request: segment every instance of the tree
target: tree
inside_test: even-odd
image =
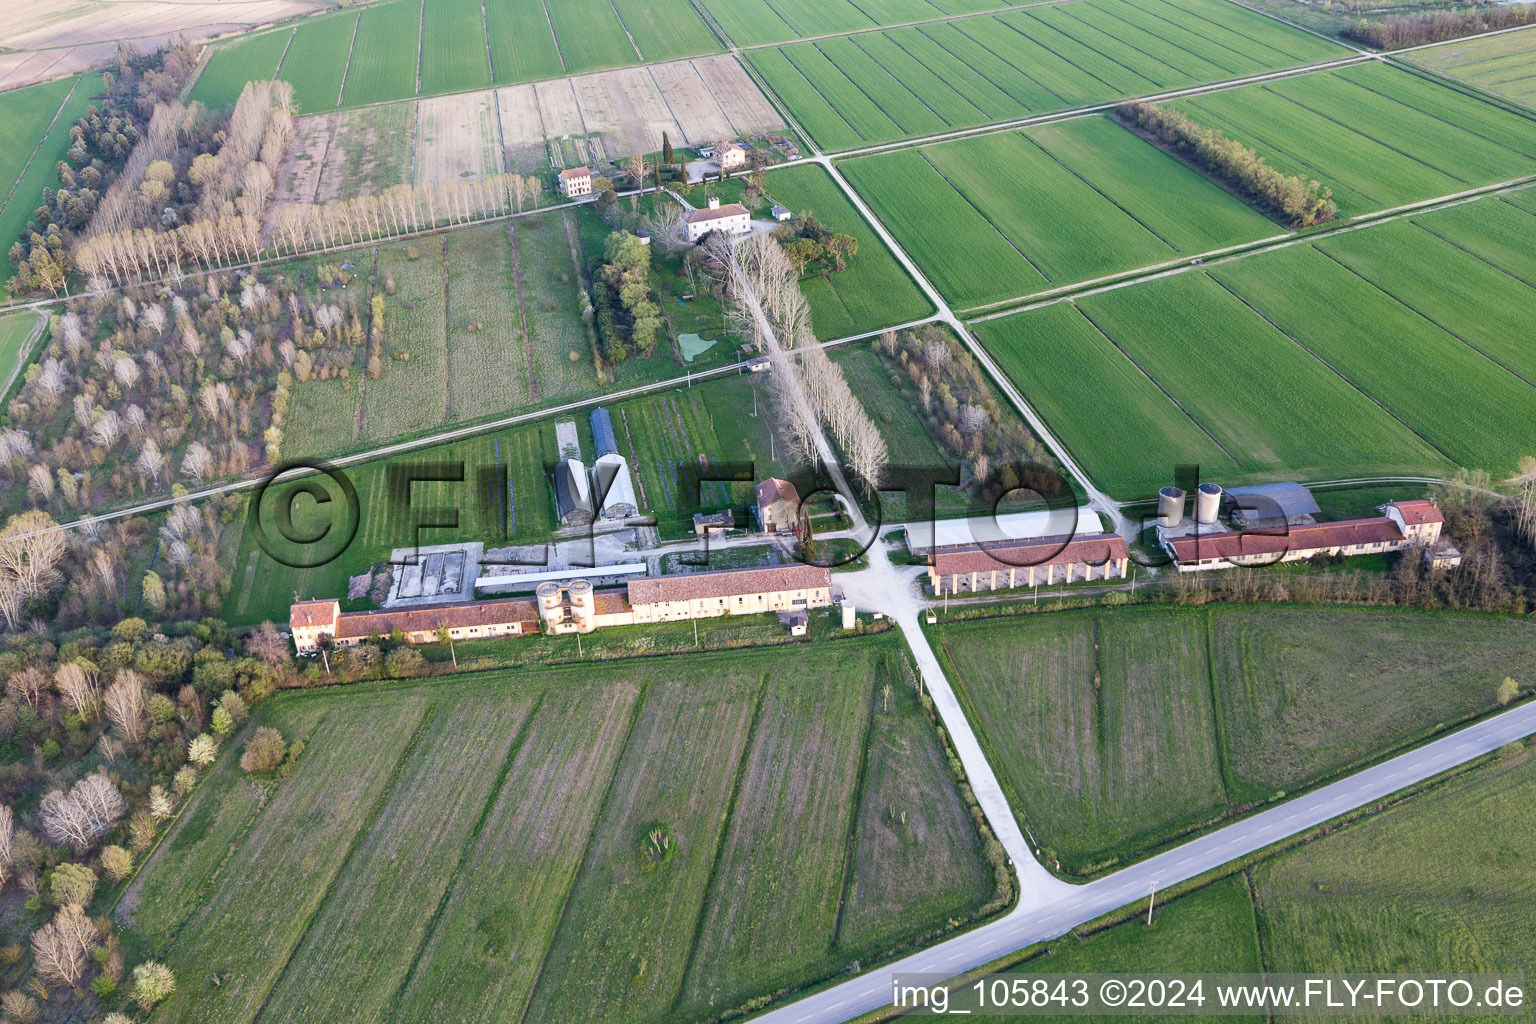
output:
[[[174,992],[176,985],[174,976],[170,969],[160,962],[148,961],[134,968],[133,975],[134,982],[133,997],[141,1009],[147,1012]]]
[[[100,857],[103,869],[115,882],[120,882],[130,874],[133,866],[131,854],[121,846],[113,845],[103,848]]]
[[[281,636],[276,626],[270,621],[265,621],[246,641],[245,646],[246,652],[274,668],[283,669],[291,663],[290,643]]]
[[[163,820],[170,817],[174,812],[175,803],[170,794],[160,785],[151,786],[149,797],[149,812],[156,820]]]
[[[19,990],[13,990],[0,997],[0,1010],[8,1024],[32,1024],[38,1019],[39,1009],[36,1000]],[[103,1024],[116,1024],[107,1020]]]
[[[108,717],[129,743],[137,743],[143,738],[145,731],[144,715],[146,699],[145,689],[141,677],[131,669],[122,669],[118,673],[113,684],[106,692],[105,703]]]
[[[625,175],[632,183],[634,187],[639,188],[643,186],[648,169],[644,158],[637,153],[627,158],[621,166]]]
[[[281,764],[286,755],[286,744],[278,730],[268,727],[259,727],[244,749],[240,761],[241,768],[248,773],[254,774],[272,771]]]
[[[663,132],[661,155],[661,163],[669,165],[673,162],[674,152],[667,132]]]
[[[97,875],[86,865],[66,862],[54,869],[51,879],[51,892],[54,902],[60,906],[72,906],[82,909],[88,907],[94,895],[97,883]]]
[[[0,804],[0,888],[4,885],[10,875],[13,861],[16,833],[13,813],[9,805]]]
[[[126,807],[121,795],[105,774],[98,772],[75,783],[68,792],[56,789],[43,797],[40,807],[44,833],[51,842],[69,844],[79,853],[83,853],[124,814]]]
[[[34,509],[12,517],[0,533],[0,614],[4,615],[8,628],[16,629],[26,603],[47,593],[59,578],[58,563],[66,548],[66,536],[53,518],[44,511]]]
[[[200,734],[188,743],[188,760],[200,767],[205,767],[213,763],[217,756],[218,744],[214,738],[206,734]]]
[[[235,727],[233,717],[224,707],[215,707],[212,714],[211,723],[213,730],[220,736],[226,736]]]
[[[101,712],[102,694],[96,683],[94,671],[76,660],[60,665],[55,673],[55,683],[66,706],[86,722],[93,722]]]
[[[225,690],[221,696],[217,706],[228,714],[236,728],[243,723],[248,715],[248,708],[244,699],[232,690]]]
[[[1511,677],[1505,677],[1499,685],[1497,690],[1496,697],[1500,706],[1506,706],[1511,703],[1518,697],[1520,688],[1518,682]]]
[[[78,906],[64,906],[51,921],[32,935],[34,962],[39,974],[48,979],[74,987],[82,977],[89,961],[89,952],[96,942],[97,933],[93,924]]]

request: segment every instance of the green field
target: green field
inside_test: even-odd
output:
[[[87,114],[93,97],[100,95],[101,81],[99,75],[89,74],[69,81],[74,87],[68,98],[56,106],[57,114],[49,131],[39,145],[38,139],[48,124],[47,118],[23,127],[23,131],[30,130],[33,138],[20,142],[22,147],[36,147],[26,151],[31,161],[12,188],[11,182],[4,183],[11,197],[0,213],[0,242],[8,253],[12,245],[27,229],[37,208],[42,205],[44,189],[58,188],[57,164],[69,150],[74,122]],[[7,259],[0,262],[0,288],[10,281],[14,270]],[[40,105],[38,100],[17,101],[19,110]]]
[[[1495,707],[1498,681],[1523,669],[1534,627],[1518,619],[1350,608],[1329,609],[1270,605],[1119,609],[1113,613],[1075,612],[943,625],[937,631],[940,653],[1016,809],[1048,851],[1069,870],[1082,870],[1143,852],[1264,801],[1362,765],[1388,751]]]
[[[832,273],[825,278],[808,276],[800,284],[810,303],[817,338],[828,340],[919,319],[932,312],[932,306],[854,206],[841,191],[824,168],[808,165],[775,171],[766,177],[766,188],[776,201],[798,215],[808,211],[834,232],[849,234],[858,241],[858,250],[845,271]]]
[[[75,79],[67,78],[0,94],[0,213],[12,195],[12,190],[59,109],[75,84]],[[8,251],[11,239],[7,236],[3,241]]]
[[[1211,0],[1179,5],[1164,0],[1078,0],[991,15],[748,51],[749,58],[803,126],[824,149],[839,150],[1084,104],[1149,93],[1343,56],[1336,46],[1241,8]],[[835,21],[840,8],[825,3],[813,5],[817,12]],[[794,26],[800,36],[864,26],[813,29]],[[721,18],[734,37],[738,30]]]
[[[300,113],[312,113],[334,108],[339,102],[353,37],[359,26],[359,16],[342,15],[337,17],[305,20],[296,29],[276,76],[293,84],[295,103]]]
[[[421,6],[406,2],[399,2],[362,10],[358,24],[343,92],[343,101],[347,106],[405,98],[417,94],[417,58],[420,32]]]
[[[1522,237],[1532,229],[1532,213],[1502,199],[1492,198],[1294,247],[980,323],[977,334],[1097,482],[1126,499],[1151,495],[1177,463],[1197,461],[1222,480],[1324,479],[1398,472],[1441,472],[1454,463],[1507,476],[1530,447],[1524,425],[1536,409],[1536,364],[1522,326],[1536,281],[1536,263]],[[1436,375],[1403,372],[1399,354],[1403,344],[1468,385],[1453,395],[1437,385]],[[1320,415],[1348,431],[1315,429]]]
[[[1450,194],[1536,172],[1536,122],[1394,67],[1372,63],[1205,95],[1172,104],[1193,119],[1249,145],[1280,171],[1315,179],[1332,188],[1342,216],[1351,216]]]
[[[484,8],[493,69],[497,83],[507,83],[560,76],[565,70],[551,30],[549,17],[541,3],[529,3],[524,0],[488,0]]]
[[[1022,132],[996,135],[847,161],[840,167],[946,298],[961,308],[986,304],[1283,233],[1281,228],[1196,172],[1105,117],[1075,120]]]
[[[0,396],[7,395],[11,383],[18,378],[31,358],[33,345],[46,325],[46,320],[34,313],[27,312],[8,316],[0,317]]]
[[[425,7],[425,18],[421,40],[421,92],[426,95],[482,88],[491,85],[491,72],[487,47],[483,46],[485,31],[480,0],[436,0]]]
[[[278,30],[243,38],[214,49],[198,76],[189,97],[209,107],[226,109],[233,106],[248,81],[272,79],[293,35],[292,31]]]
[[[183,983],[156,1016],[168,1020],[402,1020],[685,1020],[834,975],[852,960],[876,956],[928,930],[956,927],[989,899],[992,882],[972,825],[893,640],[868,640],[752,654],[712,655],[472,676],[386,690],[284,695],[261,707],[257,719],[308,745],[295,773],[254,802],[229,750],[118,911],[131,944],[170,963]],[[655,861],[642,846],[657,827],[670,838],[670,854]],[[189,982],[218,974],[219,985]]]
[[[656,62],[721,51],[722,46],[687,0],[614,0],[618,13],[647,62]]]
[[[1251,974],[1426,971],[1520,972],[1536,953],[1528,923],[1536,908],[1536,878],[1516,838],[1536,827],[1536,760],[1529,750],[1506,756],[1357,823],[1265,860],[1241,875],[1226,878],[1166,902],[1160,896],[1150,928],[1143,911],[1083,939],[1050,943],[1050,952],[1031,957],[1010,970],[1026,974],[1245,972]],[[1507,1017],[1467,1015],[1460,1019],[1494,1022]]]
[[[1536,31],[1518,31],[1480,38],[1460,40],[1413,52],[1406,57],[1416,64],[1527,106],[1536,105]]]

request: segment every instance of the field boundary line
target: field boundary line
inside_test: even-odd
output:
[[[849,42],[876,67],[885,73],[904,90],[912,96],[936,117],[947,125],[951,123],[949,119],[934,109],[928,101],[921,96],[910,86],[897,77],[894,72],[855,39]],[[921,67],[921,63],[908,55],[909,59],[913,59],[914,63]],[[902,53],[907,52],[903,48]],[[959,97],[964,100],[963,96]]]
[[[34,348],[46,330],[49,320],[47,316],[39,312],[32,312],[38,319],[28,338],[19,348],[15,364],[0,385],[0,400],[7,398],[11,387],[31,362]],[[16,315],[29,315],[24,312]]]
[[[854,35],[882,32],[948,22],[980,18],[1037,7],[1051,6],[1071,2],[1073,0],[1035,0],[1035,2],[1016,4],[982,10],[943,15],[936,17],[860,28],[810,36],[801,36],[776,42],[750,44],[737,47],[739,51],[776,48],[801,43],[808,43]]]
[[[1536,383],[1500,360],[1472,343],[1367,276],[1321,248],[1314,245],[1313,248],[1325,257],[1398,305],[1406,309],[1460,343],[1529,386],[1536,387]]]
[[[1081,26],[1107,36],[1127,49],[1150,59],[1179,75],[1191,79],[1195,77],[1176,68],[1109,31],[1082,20],[1072,13],[1072,6],[1062,7],[1062,16],[1067,17]],[[1163,87],[1148,75],[1136,70],[1112,55],[1073,34],[1070,38],[1094,52],[1099,54],[1130,73],[1142,78],[1156,86]],[[1045,21],[1031,12],[1027,12],[1027,16],[1064,35],[1069,35],[1066,31]]]
[[[342,99],[350,72],[350,65],[355,49],[355,43],[360,27],[360,23],[363,12],[359,11],[354,24],[354,29],[344,70],[342,82],[338,92],[336,107],[341,107]]]
[[[540,711],[549,686],[537,693],[523,719],[483,803],[479,816],[465,835],[458,862],[439,900],[407,969],[402,975],[387,1004],[392,1012],[414,977],[422,955],[435,934],[444,909],[449,901],[464,867],[489,815],[499,798],[512,766],[525,744],[530,725]]]
[[[866,147],[832,151],[826,154],[829,159],[841,160],[852,159],[892,150],[939,144],[979,135],[992,134],[1108,113],[1127,102],[1135,100],[1158,103],[1229,90],[1270,81],[1313,74],[1364,63],[1371,58],[1352,55],[1326,62],[1295,66],[1237,78],[1199,84],[1161,92],[1127,96],[1108,101],[1077,106],[957,129],[953,131],[872,144]]]
[[[1178,248],[1128,208],[1102,190],[1097,184],[1090,180],[1028,133],[1020,132],[1020,137],[1026,140],[1059,166],[1122,212],[1150,234],[1175,252],[1179,252]]]
[[[1502,95],[1462,79],[1456,78],[1430,67],[1397,59],[1395,53],[1381,57],[1381,63],[1396,68],[1439,87],[1482,102],[1514,115],[1530,120],[1536,120],[1536,110]],[[1521,26],[1527,28],[1536,26]]]
[[[399,782],[404,767],[416,750],[424,733],[436,719],[440,706],[439,700],[432,694],[422,698],[431,701],[391,769],[389,777],[348,843],[346,852],[325,884],[324,892],[285,956],[283,965],[263,995],[252,1020],[258,1019],[265,1010],[273,993],[280,987],[293,964],[293,954],[302,948],[315,923],[335,894],[337,880],[345,875],[366,837],[377,824]]]
[[[1490,37],[1536,28],[1534,24],[1525,24],[1457,37],[1450,39],[1383,51],[1377,56],[1389,61],[1401,54],[1413,52]]]
[[[1340,77],[1339,81],[1358,88],[1437,122],[1475,137],[1528,161],[1536,159],[1536,146],[1529,154],[1476,131],[1469,125],[1457,124],[1405,100],[1390,95],[1354,79]],[[1388,66],[1412,75],[1412,71],[1402,65],[1390,64]],[[1469,96],[1467,98],[1487,103],[1483,96]],[[1443,88],[1439,83],[1430,81],[1430,84]]]
[[[275,67],[272,75],[269,81],[277,81],[281,73],[283,64],[290,49],[294,38],[296,35],[298,26],[296,25],[291,31],[288,39]],[[350,48],[349,50],[349,60],[350,58]]]
[[[637,687],[637,696],[628,712],[628,719],[623,736],[613,757],[612,768],[604,786],[601,799],[597,802],[591,825],[586,834],[581,856],[571,876],[569,884],[561,900],[561,904],[538,967],[524,998],[522,1009],[517,1018],[519,1024],[525,1021],[533,1005],[535,996],[558,939],[572,896],[579,884],[591,858],[597,832],[602,824],[605,812],[613,795],[619,772],[633,737],[634,731],[648,699],[650,684]]]
[[[1114,94],[1122,92],[1112,84],[1063,55],[1043,41],[1027,34],[1017,26],[998,18],[998,24],[1015,33],[1032,44],[1048,52],[1057,59],[1082,74],[1104,85]],[[1058,35],[1067,35],[1026,12],[1026,15],[1042,27],[1053,29]],[[1145,78],[1111,58],[1107,58],[1110,62],[1136,76]],[[1073,39],[1085,48],[1102,56],[1106,56],[1079,40]],[[1149,79],[1144,79],[1153,85],[1157,85]]]
[[[494,61],[489,37],[488,14],[486,9],[485,0],[480,0],[480,5],[482,17],[482,33],[485,41],[491,82],[494,88],[497,81],[495,72]],[[498,129],[499,127],[499,106],[498,108]],[[493,96],[496,90],[492,88]]]
[[[857,91],[864,96],[878,112],[889,120],[894,128],[901,129],[902,125],[865,89],[863,85],[853,79],[850,73],[822,50],[818,44],[811,44],[811,46],[837,73],[842,75],[847,82]],[[823,99],[831,105],[831,101],[823,95]],[[804,78],[804,73],[802,70],[802,75]],[[860,136],[864,133],[859,132]]]
[[[1454,466],[1460,463],[1378,398],[1336,367],[1331,362],[1286,329],[1233,288],[1213,275],[1205,274],[1205,278],[1212,281],[1239,301],[1248,309],[1269,324],[1273,329],[1286,338],[1366,399],[1386,413]],[[1314,251],[1322,252],[1314,245]]]
[[[1166,68],[1177,75],[1188,78],[1196,77],[1158,56],[1127,40],[1121,38],[1110,30],[1083,19],[1078,13],[1080,9],[1077,4],[1063,8],[1063,16],[1067,17],[1088,29],[1098,32],[1116,40],[1130,50]],[[1201,57],[1158,35],[1129,22],[1121,23],[1151,36],[1169,46],[1189,54],[1199,60],[1217,67],[1229,74],[1234,72],[1207,58]]]
[[[936,166],[925,153],[918,152],[919,158],[974,210],[979,217],[999,235],[1034,270],[1047,282],[1051,282],[1052,278],[1025,253],[1013,239],[1008,235],[979,207],[974,199],[951,180],[945,172]]]
[[[562,76],[569,76],[570,72],[564,57],[559,38],[554,29],[552,22],[552,17],[549,12],[547,0],[539,0],[546,16],[546,23],[549,28],[551,38],[554,43],[562,69]]]
[[[900,40],[887,37],[888,41],[904,54],[906,58],[950,88],[955,95],[986,118],[986,111],[982,110],[976,103],[952,84],[945,80],[945,76],[934,70],[926,61],[902,44]],[[1010,99],[1015,99],[967,63],[959,62],[974,75]],[[924,33],[918,32],[926,40],[947,54],[948,50],[944,48]]]
[[[832,102],[821,90],[815,83],[810,80],[803,70],[788,53],[783,53],[782,55],[789,66],[794,69],[795,73],[800,75],[802,79],[807,85],[845,125],[851,132],[862,140],[864,138],[863,134],[849,122],[847,118]],[[803,137],[814,142],[814,136],[806,132],[802,131]],[[787,110],[789,103],[781,97],[781,101]],[[790,123],[787,117],[786,115],[786,123]],[[824,58],[826,54],[821,54]],[[848,76],[844,73],[845,78]]]
[[[613,11],[621,27],[624,31],[641,63],[644,64],[646,59],[639,47],[618,9],[614,0],[608,0],[610,7]]]
[[[1044,92],[1056,97],[1060,101],[1070,107],[1072,103],[1014,62],[957,26],[954,29],[977,47],[997,61],[1010,68],[1023,79],[1030,82]],[[1029,106],[1016,96],[1000,82],[995,81],[983,73],[962,55],[920,29],[921,34],[958,61],[989,82],[1019,103],[1026,110],[1025,117],[1040,116],[1040,114],[1031,112]]]
[[[1244,468],[1244,464],[1195,415],[1117,341],[1094,320],[1092,316],[1077,303],[1072,301],[1073,308],[1107,341],[1218,447],[1227,455],[1238,468]]]
[[[1253,6],[1241,0],[1223,0],[1234,6],[1287,26],[1333,44],[1373,58],[1379,58],[1380,54],[1374,51],[1326,34],[1282,17],[1267,10]]]
[[[55,127],[65,108],[86,75],[82,74],[76,77],[75,82],[61,102],[47,128],[41,135],[37,144],[12,185],[6,194],[4,200],[0,200],[0,213],[7,209],[22,181]]]
[[[1385,210],[1359,215],[1328,229],[1307,234],[1292,233],[1249,242],[1161,264],[1156,264],[1115,275],[983,306],[969,307],[960,313],[966,322],[974,324],[1002,318],[1063,301],[1070,301],[1107,291],[1176,274],[1314,241],[1427,212],[1435,212],[1510,192],[1522,191],[1536,183],[1536,173],[1527,176]]]
[[[1409,223],[1420,230],[1449,245],[1528,288],[1536,289],[1536,284],[1526,280],[1481,254],[1460,244],[1424,225],[1416,220],[1410,219]]]
[[[1211,57],[1200,54],[1158,32],[1132,21],[1126,20],[1124,24],[1196,59],[1223,69],[1229,74],[1239,73],[1218,62]],[[1155,21],[1171,27],[1179,28],[1192,35],[1199,35],[1193,28],[1178,25],[1155,12],[1127,2],[1126,6]],[[1253,59],[1246,57],[1226,44],[1208,37],[1202,37],[1210,45],[1249,62]],[[1082,20],[1069,8],[1068,13],[1077,20]],[[1085,20],[1083,24],[1098,28]],[[1148,52],[1137,46],[1139,52]],[[1163,64],[1167,62],[1155,57]],[[1108,31],[1100,27],[1099,31]]]
[[[417,51],[415,95],[419,97],[421,93],[422,70],[425,29],[425,14],[426,0],[421,0],[418,33],[418,44]]]
[[[750,756],[756,744],[762,712],[767,700],[767,692],[771,685],[769,677],[765,674],[759,678],[757,696],[745,740],[733,772],[733,777],[726,807],[714,836],[714,854],[709,872],[703,884],[704,897],[700,902],[686,959],[671,1005],[675,1011],[682,1002],[695,966],[703,930],[730,826],[736,818],[736,808]]]

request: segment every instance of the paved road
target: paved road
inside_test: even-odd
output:
[[[1198,875],[1495,750],[1509,742],[1536,734],[1536,702],[1530,702],[1189,842],[1091,883],[1067,887],[1061,896],[1030,906],[1021,905],[1007,917],[756,1018],[766,1024],[836,1024],[888,1004],[894,973],[957,974],[1037,942],[1050,940],[1111,910],[1146,898],[1154,885],[1160,889]]]

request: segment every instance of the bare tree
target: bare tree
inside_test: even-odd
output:
[[[13,851],[16,832],[13,813],[8,805],[0,804],[0,887],[3,887],[10,877],[13,859]]]
[[[141,677],[131,669],[121,669],[105,696],[105,705],[108,717],[128,742],[135,743],[142,739],[145,729],[144,718],[145,690]]]
[[[50,980],[73,987],[81,980],[89,961],[89,955],[98,938],[95,926],[78,906],[66,906],[57,913],[52,921],[33,934],[32,943],[35,965],[39,973]]]
[[[95,673],[76,661],[62,663],[55,672],[55,683],[66,706],[86,722],[94,721],[101,712],[102,694],[96,683]]]
[[[46,593],[59,580],[58,563],[66,548],[66,537],[51,516],[40,510],[32,510],[12,517],[0,534],[0,614],[4,615],[7,626],[13,629],[18,625],[22,609],[27,602]]]
[[[54,790],[42,799],[40,807],[44,833],[52,843],[69,843],[79,854],[84,854],[127,810],[121,795],[105,774],[98,772],[79,781],[68,791]]]

